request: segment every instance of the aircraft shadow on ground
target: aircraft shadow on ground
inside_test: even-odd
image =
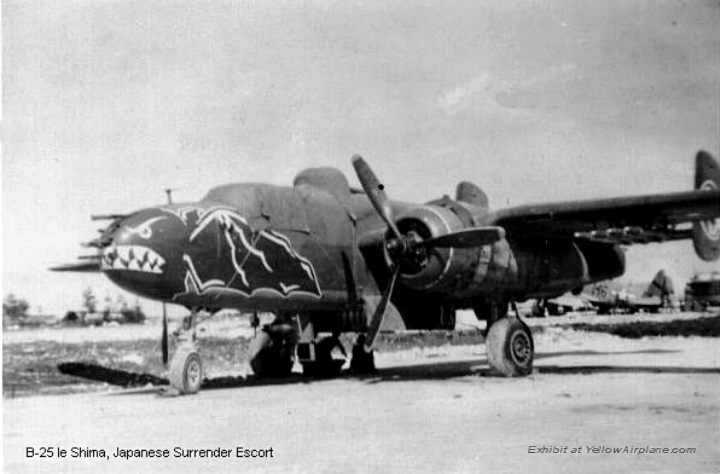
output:
[[[348,371],[343,372],[339,377],[313,378],[297,374],[281,378],[257,378],[253,376],[227,376],[204,379],[202,390],[215,389],[315,383],[326,380],[346,379],[371,384],[390,382],[424,380],[444,380],[469,376],[494,377],[484,356],[469,360],[412,364],[377,369],[373,374],[354,374]],[[614,365],[610,364],[586,365],[549,365],[542,363],[544,359],[566,356],[591,356],[643,354],[666,354],[682,352],[675,350],[650,349],[633,351],[598,351],[586,350],[536,353],[535,374],[561,374],[630,373],[681,374],[720,374],[720,368],[640,365]],[[62,372],[125,387],[145,387],[149,384],[155,386],[144,389],[116,393],[122,395],[157,392],[160,386],[168,385],[167,379],[148,374],[140,374],[127,372],[90,364],[66,364]]]
[[[596,351],[588,350],[536,353],[534,374],[582,374],[605,373],[710,374],[720,374],[720,368],[669,366],[611,364],[585,365],[550,365],[542,363],[543,359],[566,356],[605,356],[639,354],[668,354],[682,352],[675,350],[651,349],[632,351]],[[485,357],[471,360],[410,365],[381,369],[371,376],[363,377],[370,383],[376,383],[396,381],[429,380],[440,380],[473,375],[485,377],[495,377]]]

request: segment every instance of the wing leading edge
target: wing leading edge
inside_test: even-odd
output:
[[[705,260],[716,260],[720,254],[720,165],[709,153],[700,151],[697,156],[696,167],[695,191],[594,200],[572,201],[520,206],[497,211],[490,218],[490,224],[505,228],[509,238],[539,237],[544,238],[577,238],[626,244],[643,243],[667,240],[693,238],[698,255]]]

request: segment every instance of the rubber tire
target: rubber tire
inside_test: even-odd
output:
[[[202,384],[203,378],[203,371],[201,358],[196,350],[191,346],[179,346],[172,358],[169,370],[168,378],[171,386],[176,389],[182,394],[193,394],[198,392]]]
[[[274,377],[285,377],[291,374],[294,363],[291,350],[286,354],[280,353],[275,347],[276,343],[270,335],[264,331],[258,331],[256,336],[250,341],[248,352],[248,358],[253,372],[256,376],[261,378]],[[283,348],[279,350],[285,351]]]
[[[488,362],[491,368],[500,375],[506,377],[528,376],[532,373],[534,354],[534,344],[531,331],[526,324],[514,317],[506,317],[497,321],[491,326],[486,339],[486,346]],[[513,355],[513,343],[517,337],[524,337],[529,346],[530,351],[529,356],[524,361]]]

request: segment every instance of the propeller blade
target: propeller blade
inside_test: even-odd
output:
[[[400,267],[396,265],[390,280],[387,285],[375,310],[369,325],[365,346],[366,353],[372,351],[384,317],[386,308],[392,294],[397,277],[398,276]]]
[[[163,309],[162,332],[161,347],[163,365],[167,365],[169,359],[168,338],[168,323],[167,316],[166,305],[164,302],[162,305]]]
[[[394,221],[393,210],[384,191],[384,187],[364,159],[359,155],[352,156],[352,164],[355,170],[359,180],[368,198],[380,216],[394,235],[395,238],[401,238],[401,235]]]
[[[427,247],[442,247],[471,248],[491,244],[505,238],[505,231],[502,227],[492,226],[482,227],[470,228],[428,239],[421,243]]]

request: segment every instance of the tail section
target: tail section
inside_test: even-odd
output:
[[[642,296],[647,297],[659,296],[664,297],[674,294],[674,286],[671,278],[666,274],[665,270],[661,269],[656,274]]]
[[[456,188],[456,200],[472,204],[484,208],[488,208],[488,199],[486,194],[475,184],[467,181],[461,181]]]
[[[720,218],[715,220],[699,221],[693,223],[693,242],[697,255],[702,259],[706,261],[713,261],[720,258]],[[700,150],[696,157],[695,189],[700,190],[715,190],[720,189],[720,164],[710,153]]]

